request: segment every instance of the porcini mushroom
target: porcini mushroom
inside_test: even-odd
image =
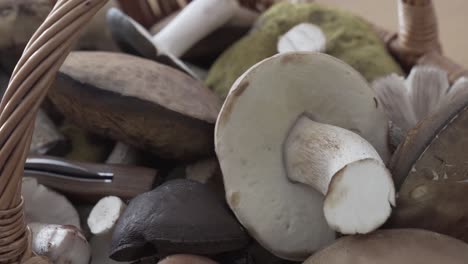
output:
[[[90,247],[86,239],[80,231],[79,229],[73,226],[48,225],[36,223],[28,224],[32,232],[32,249],[36,254],[47,257],[55,264],[88,264],[90,259]]]
[[[416,264],[414,263],[435,264],[447,263],[454,264],[465,264],[468,258],[468,245],[460,241],[450,237],[429,231],[413,229],[397,229],[393,230],[381,230],[368,235],[358,236],[350,236],[342,238],[337,241],[332,245],[319,252],[304,262],[304,264],[363,264],[367,263],[390,264],[400,263],[401,264]]]
[[[22,184],[22,195],[24,200],[26,220],[30,223],[37,222],[46,224],[69,225],[74,226],[81,230],[79,217],[78,213],[73,205],[63,196],[38,183],[36,179],[28,177],[24,177]]]
[[[200,183],[188,180],[174,180],[169,181],[150,192],[138,196],[132,200],[118,222],[114,231],[110,257],[117,261],[131,261],[156,254],[174,254],[181,253],[207,255],[242,249],[248,242],[247,236],[240,225],[214,193],[207,187]]]
[[[199,82],[174,69],[143,58],[117,53],[95,52],[72,52],[68,57],[59,73],[56,85],[50,91],[49,96],[58,109],[77,124],[89,130],[133,146],[144,148],[166,159],[194,159],[203,157],[213,153],[213,128],[221,103],[217,96]]]
[[[394,196],[393,183],[378,153],[384,161],[388,159],[387,132],[387,120],[372,90],[361,76],[348,65],[325,54],[297,52],[276,55],[257,64],[241,76],[233,86],[223,106],[217,121],[215,133],[216,152],[222,169],[228,202],[238,219],[256,240],[277,256],[293,260],[303,260],[316,250],[332,241],[335,235],[326,223],[323,211],[323,198],[322,193],[326,193],[325,213],[337,210],[334,214],[325,215],[334,228],[347,233],[365,233],[373,230],[383,223],[389,215]],[[348,195],[339,197],[338,192],[348,189]]]
[[[457,238],[468,243],[468,222],[463,219],[468,219],[468,209],[466,202],[468,191],[468,164],[466,160],[466,150],[468,146],[468,138],[466,137],[468,129],[468,96],[466,92],[454,97],[450,104],[446,104],[433,114],[424,119],[414,128],[410,130],[395,153],[390,166],[398,192],[397,205],[386,226],[393,228],[418,228],[430,230]]]

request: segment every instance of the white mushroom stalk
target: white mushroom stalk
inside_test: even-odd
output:
[[[47,257],[55,264],[88,264],[91,256],[91,249],[86,239],[80,231],[80,230],[72,226],[50,225],[35,223],[29,225],[32,232],[33,239],[32,242],[32,249],[36,254]]]
[[[375,81],[373,87],[379,99],[383,104],[385,111],[393,125],[392,132],[392,139],[397,145],[409,130],[416,126],[417,123],[426,117],[436,112],[441,106],[449,104],[457,97],[462,96],[468,92],[468,78],[462,76],[450,87],[447,73],[441,69],[431,66],[416,66],[411,71],[406,81],[403,77],[393,74]]]
[[[324,207],[324,215],[329,225],[334,229],[344,234],[368,233],[376,229],[384,223],[390,215],[392,208],[395,203],[395,192],[391,175],[376,151],[368,142],[358,135],[348,130],[334,126],[318,123],[303,115],[296,122],[286,139],[283,152],[286,171],[289,179],[308,185],[319,191],[325,196]]]
[[[90,229],[92,233],[96,235],[100,235],[112,232],[115,225],[120,216],[126,208],[126,205],[120,198],[113,196],[102,198],[92,210],[88,218],[87,222]]]
[[[165,27],[157,34],[152,37],[152,41],[157,49],[174,56],[179,57],[185,53],[189,48],[202,39],[230,20],[241,7],[236,0],[194,0],[189,4]]]
[[[114,196],[110,196],[102,199],[98,202],[92,210],[88,218],[87,222],[91,232],[95,235],[90,241],[92,252],[92,260],[91,264],[105,264],[118,263],[109,258],[110,247],[112,239],[112,234],[115,226],[122,213],[123,213],[127,206],[120,198]]]
[[[282,36],[280,38],[277,44],[278,53],[281,53],[297,51],[322,52],[325,52],[326,46],[326,37],[322,30],[317,26],[313,24],[309,23],[302,23],[295,26],[287,32]]]
[[[153,36],[141,25],[137,22],[117,9],[113,8],[108,13],[108,19],[110,27],[116,41],[127,47],[129,47],[146,57],[151,58],[157,55],[166,55],[173,58],[178,58],[199,41],[229,21],[241,8],[237,1],[229,0],[194,0],[189,4],[159,32]]]

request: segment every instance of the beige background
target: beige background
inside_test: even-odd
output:
[[[452,59],[468,68],[468,0],[434,0],[438,17],[440,36],[445,54]],[[339,6],[356,13],[388,29],[397,30],[397,0],[317,0],[317,2],[323,3],[328,5]]]

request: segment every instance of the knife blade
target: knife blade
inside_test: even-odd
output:
[[[24,176],[36,178],[39,183],[62,193],[75,200],[90,202],[96,202],[103,197],[108,196],[117,196],[123,199],[130,199],[139,194],[152,190],[159,182],[158,174],[156,170],[149,168],[124,165],[77,162],[55,157],[39,155],[37,156],[29,156],[26,161],[24,171]]]

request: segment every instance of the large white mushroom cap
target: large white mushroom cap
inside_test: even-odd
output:
[[[323,213],[323,195],[312,187],[299,183],[295,183],[288,179],[283,159],[283,145],[290,130],[299,117],[305,114],[317,122],[341,127],[352,131],[368,141],[377,151],[385,162],[389,156],[387,138],[388,127],[386,117],[373,91],[362,77],[348,65],[330,56],[318,53],[297,52],[276,55],[257,64],[241,76],[233,86],[224,104],[217,121],[215,136],[216,152],[218,156],[223,174],[226,191],[227,201],[239,220],[255,239],[277,256],[288,259],[297,260],[305,259],[318,249],[332,242],[335,238],[335,232],[328,226]]]

